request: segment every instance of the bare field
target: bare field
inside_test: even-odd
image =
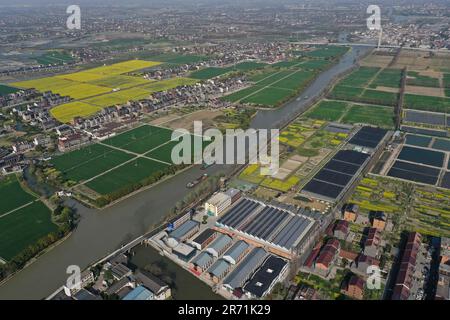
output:
[[[376,89],[376,90],[381,91],[394,93],[398,93],[399,91],[399,89],[397,88],[381,86],[377,86]]]
[[[393,58],[392,56],[378,55],[371,54],[360,62],[361,67],[362,66],[371,67],[378,67],[383,68],[387,67],[392,60]]]
[[[224,114],[219,110],[200,110],[189,114],[180,116],[177,118],[164,124],[164,126],[173,129],[178,129],[182,128],[191,131],[193,130],[193,121],[203,121],[203,128],[206,128],[214,126],[214,119],[218,116]]]
[[[433,96],[438,97],[445,97],[445,93],[443,88],[436,88],[428,87],[416,86],[406,85],[405,88],[405,92],[408,93],[419,95]]]

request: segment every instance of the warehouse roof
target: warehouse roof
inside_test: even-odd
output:
[[[280,258],[271,255],[264,263],[258,271],[254,275],[249,282],[245,285],[244,290],[250,293],[259,298],[261,298],[272,284],[279,276],[284,267],[286,266],[287,262]]]
[[[202,252],[192,260],[192,262],[193,264],[202,268],[204,268],[213,260],[213,256],[206,252]]]
[[[147,289],[143,286],[138,286],[126,295],[122,300],[148,300],[152,299],[154,295],[153,294],[150,290]]]
[[[219,259],[209,268],[208,273],[209,273],[217,277],[221,277],[228,269],[230,266],[230,264],[224,260],[223,259]]]
[[[229,260],[233,260],[235,262],[242,253],[249,248],[249,244],[242,240],[239,240],[224,254],[224,259],[228,261],[227,257],[232,258]]]
[[[218,253],[224,249],[226,247],[232,242],[232,238],[230,236],[223,234],[216,238],[213,243],[209,246],[207,250],[210,251],[214,251],[217,253]]]
[[[258,267],[267,255],[267,253],[264,249],[260,248],[254,248],[243,260],[226,278],[223,283],[225,285],[233,289],[239,288],[243,286],[245,282]]]
[[[216,231],[212,229],[209,228],[205,230],[194,239],[192,241],[196,243],[201,244],[205,242],[207,240],[213,235],[217,232]]]
[[[187,234],[199,225],[199,222],[191,220],[188,220],[182,224],[177,228],[169,234],[171,238],[179,239],[186,235]]]

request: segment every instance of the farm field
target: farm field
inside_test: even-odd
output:
[[[394,124],[394,112],[393,108],[373,105],[360,105],[341,101],[323,100],[305,115],[313,119],[340,122],[350,124],[369,124],[387,128],[393,128]]]
[[[0,196],[2,197],[2,201],[0,201],[0,216],[8,212],[35,200],[34,196],[23,190],[19,182],[15,176],[10,176],[0,180]],[[5,201],[7,197],[8,201]]]
[[[102,110],[102,108],[97,106],[80,101],[76,101],[54,107],[50,110],[50,114],[54,117],[59,121],[63,123],[70,122],[73,118],[78,116],[81,117],[87,117],[96,113]]]
[[[288,71],[284,71],[263,73],[264,74],[256,76],[252,79],[260,79],[253,86],[236,92],[222,98],[224,100],[234,102],[246,103],[270,107],[276,107],[290,98],[303,88],[305,87],[308,82],[312,80],[315,74],[311,71],[297,70]]]
[[[57,65],[62,64],[73,61],[74,60],[71,55],[68,54],[63,52],[57,51],[50,51],[40,56],[35,58],[36,62],[43,65]]]
[[[394,225],[394,237],[398,239],[402,230],[413,231],[417,231],[425,235],[444,236],[450,236],[450,214],[449,207],[450,191],[437,189],[431,186],[427,187],[421,186],[408,182],[398,181],[386,178],[369,175],[362,179],[349,202],[359,205],[361,212],[367,215],[370,211],[384,211],[388,218]]]
[[[208,67],[206,68],[192,72],[190,75],[191,78],[202,80],[210,79],[227,73],[233,70],[231,69],[233,68]]]
[[[450,98],[446,98],[429,96],[408,94],[405,94],[404,104],[404,108],[408,109],[412,109],[429,111],[446,113],[450,113]]]
[[[154,174],[160,173],[165,168],[169,167],[169,165],[144,158],[136,158],[136,159],[105,174],[87,183],[86,186],[100,194],[105,195],[115,192],[129,185],[136,183]]]
[[[48,234],[57,230],[57,226],[51,221],[51,211],[42,202],[37,201],[4,217],[0,217],[0,257],[6,260],[10,260],[11,259],[29,246]]]
[[[421,74],[419,72],[413,71],[408,71],[407,76],[407,84],[410,85],[416,86],[435,87],[440,87],[439,80],[440,79]]]
[[[96,144],[89,145],[82,148],[51,159],[53,174],[61,174],[62,182],[68,186],[76,186],[75,190],[93,200],[102,196],[110,196],[118,193],[122,196],[144,185],[155,182],[168,173],[175,173],[171,157],[173,147],[178,143],[177,139],[172,140],[172,130],[156,126],[142,125]],[[192,142],[195,136],[190,135]],[[123,190],[131,190],[126,192]]]
[[[280,161],[280,168],[277,174],[273,176],[265,176],[260,174],[260,168],[257,164],[252,164],[246,167],[239,176],[239,179],[261,187],[281,192],[295,192],[295,188],[301,183],[307,180],[307,176],[324,161],[328,154],[341,145],[349,134],[326,131],[327,123],[328,122],[308,119],[298,119],[281,132],[279,137],[282,153]]]
[[[120,164],[133,158],[133,156],[117,150],[98,144],[94,144],[62,155],[54,158],[51,161],[56,170],[62,173],[64,179],[79,182],[95,176]]]
[[[314,119],[330,121],[337,121],[341,119],[346,112],[349,105],[348,103],[339,101],[322,101],[316,105],[313,109],[305,115],[309,117]]]
[[[373,88],[375,89],[379,86],[398,88],[399,88],[401,84],[401,80],[402,70],[400,69],[391,69],[385,68],[377,74],[370,84],[369,88]]]
[[[33,195],[24,190],[15,175],[3,178],[0,182],[0,197],[3,201],[0,201],[0,259],[7,261],[11,259],[18,254],[28,246],[32,244],[49,233],[57,230],[57,226],[51,221],[51,210],[46,206]]]
[[[6,85],[0,84],[0,97],[6,95],[19,91],[19,89],[17,88]]]
[[[143,154],[161,145],[162,144],[171,140],[172,131],[168,129],[164,128],[146,125],[144,125],[139,127],[116,136],[108,139],[103,142],[104,144],[123,149],[139,154]]]

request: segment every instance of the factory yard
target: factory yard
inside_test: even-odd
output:
[[[282,282],[287,276],[289,261],[302,254],[310,246],[318,225],[315,219],[321,215],[316,212],[305,210],[295,212],[269,205],[257,200],[240,196],[241,192],[235,189],[229,189],[225,192],[219,192],[206,201],[204,208],[198,209],[194,215],[187,213],[179,216],[171,221],[166,228],[148,239],[149,244],[213,288],[212,290],[226,298],[243,299],[263,298],[269,295],[277,282]]]

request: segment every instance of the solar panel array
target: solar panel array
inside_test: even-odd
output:
[[[226,225],[232,228],[238,228],[241,223],[243,222],[259,208],[263,206],[255,201],[244,198],[234,207],[227,213],[216,222],[221,224]]]
[[[351,144],[363,147],[375,148],[379,144],[386,134],[387,130],[379,128],[366,126],[360,129],[352,138],[349,142]]]
[[[334,200],[338,198],[346,187],[348,186],[354,176],[370,156],[366,154],[352,150],[341,150],[309,181],[303,189],[303,191],[327,198],[329,200]]]
[[[397,160],[388,172],[388,176],[390,176],[406,180],[428,184],[435,185],[438,179],[441,170],[438,169],[416,164],[401,161]]]
[[[234,207],[221,218],[217,222],[218,225],[226,228],[232,229],[254,239],[267,242],[273,245],[289,250],[301,240],[302,235],[314,225],[315,221],[307,217],[294,214],[282,209],[270,206],[266,206],[255,201],[244,198]]]

